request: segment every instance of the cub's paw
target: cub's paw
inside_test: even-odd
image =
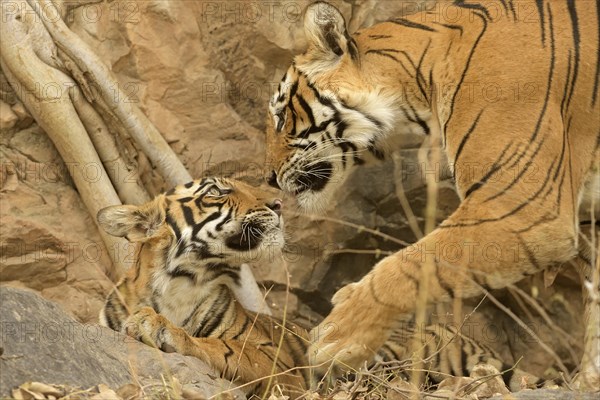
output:
[[[175,326],[165,317],[155,312],[155,310],[149,307],[144,307],[129,317],[128,317],[123,326],[122,331],[129,336],[138,340],[148,345],[162,350],[166,352],[182,352],[182,344],[181,336],[186,334],[182,329]]]
[[[313,367],[315,378],[319,380],[325,377],[329,380],[339,377],[346,371],[356,371],[372,360],[378,350],[388,338],[393,328],[393,311],[375,301],[369,288],[369,282],[364,280],[348,285],[339,290],[333,298],[334,308],[327,318],[317,327],[312,330],[311,335],[312,343],[308,351],[309,362]]]

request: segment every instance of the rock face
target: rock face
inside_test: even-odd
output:
[[[268,99],[294,56],[305,47],[302,25],[302,11],[307,2],[280,2],[124,0],[105,2],[84,2],[70,9],[66,18],[69,27],[97,52],[113,72],[127,96],[119,101],[137,103],[161,132],[194,176],[213,175],[240,177],[259,183],[263,177],[264,143],[263,133]],[[48,299],[58,302],[80,322],[94,322],[115,277],[107,275],[111,265],[94,224],[74,189],[68,171],[43,131],[35,124],[18,99],[21,88],[11,88],[0,73],[1,116],[0,153],[2,157],[0,175],[0,283],[33,289]],[[329,311],[331,295],[343,285],[361,278],[384,255],[417,240],[396,195],[403,190],[422,230],[422,212],[426,203],[425,174],[437,170],[442,177],[448,168],[426,166],[416,157],[422,139],[406,135],[397,152],[384,163],[358,170],[326,211],[327,220],[294,215],[290,206],[285,211],[290,243],[283,259],[255,264],[255,273],[265,286],[273,288],[269,297],[275,312],[282,312],[287,279],[284,264],[290,273],[291,293],[287,311],[314,323]],[[580,293],[576,279],[569,276],[557,279],[554,286],[546,290],[540,277],[533,277],[519,286],[539,303],[555,325],[566,331],[560,335],[521,299],[503,290],[493,293],[514,310],[571,368],[578,360],[582,338]],[[556,359],[530,340],[510,318],[487,303],[472,316],[480,328],[472,334],[485,340],[511,360],[524,356],[520,367],[532,366],[539,375]],[[430,6],[430,2],[354,0],[334,2],[344,14],[352,31],[403,13],[411,13]],[[449,215],[459,202],[450,180],[440,180],[438,221]],[[144,184],[153,195],[167,188],[143,157],[137,157]],[[389,240],[369,230],[377,230],[399,240]],[[464,314],[471,311],[475,303],[466,303]]]
[[[173,376],[183,385],[193,383],[198,394],[208,397],[230,388],[230,383],[213,377],[218,376],[212,369],[197,359],[173,353],[167,354],[97,324],[81,324],[70,317],[59,307],[28,290],[2,287],[0,291],[0,347],[3,351],[0,360],[0,397],[10,396],[11,390],[27,381],[38,381],[46,383],[58,383],[85,389],[100,384],[105,384],[114,389],[132,382],[141,382]],[[241,398],[246,397],[235,389],[231,394]]]

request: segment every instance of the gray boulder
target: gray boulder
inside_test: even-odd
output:
[[[198,359],[173,353],[167,354],[136,341],[126,336],[95,324],[81,324],[70,317],[57,305],[44,299],[35,292],[7,287],[0,287],[0,397],[11,396],[11,390],[27,381],[66,385],[73,387],[89,388],[103,383],[115,389],[132,382],[145,383],[164,377],[168,382],[171,376],[176,377],[182,385],[193,388],[200,395],[207,397],[231,388],[232,384],[219,378],[217,373]],[[237,399],[247,398],[238,390],[230,393]]]

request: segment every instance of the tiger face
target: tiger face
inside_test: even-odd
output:
[[[357,107],[352,106],[333,91],[320,89],[293,65],[285,75],[277,93],[273,97],[269,105],[270,117],[267,124],[267,152],[270,158],[267,162],[270,172],[269,183],[296,197],[300,206],[305,209],[317,209],[328,200],[349,175],[353,167],[363,164],[370,153],[378,158],[382,157],[377,141],[377,136],[388,128],[388,116],[375,112],[369,112]]]
[[[279,249],[283,244],[281,208],[281,200],[269,197],[259,190],[243,183],[227,179],[208,178],[181,185],[141,206],[126,205],[109,207],[99,211],[98,220],[102,228],[111,235],[125,237],[130,241],[150,243],[167,265],[187,269],[201,261],[203,265],[207,262],[230,263],[239,264],[258,257],[268,249]]]
[[[331,4],[313,3],[307,10],[304,21],[306,34],[309,44],[306,53],[297,56],[285,74],[270,102],[266,126],[267,146],[267,179],[270,184],[294,196],[304,210],[320,210],[350,175],[354,168],[371,160],[382,159],[392,127],[397,131],[415,133],[429,133],[428,121],[432,115],[422,102],[409,103],[409,94],[395,92],[393,83],[387,84],[386,79],[396,83],[408,80],[411,74],[396,73],[392,76],[385,72],[386,63],[374,63],[364,54],[370,52],[368,43],[359,34],[352,37],[348,34],[343,16]],[[376,80],[377,74],[385,78]]]

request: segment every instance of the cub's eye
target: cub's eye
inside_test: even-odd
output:
[[[204,196],[217,198],[222,197],[226,194],[226,191],[221,190],[221,189],[216,186],[212,186],[206,193]]]

